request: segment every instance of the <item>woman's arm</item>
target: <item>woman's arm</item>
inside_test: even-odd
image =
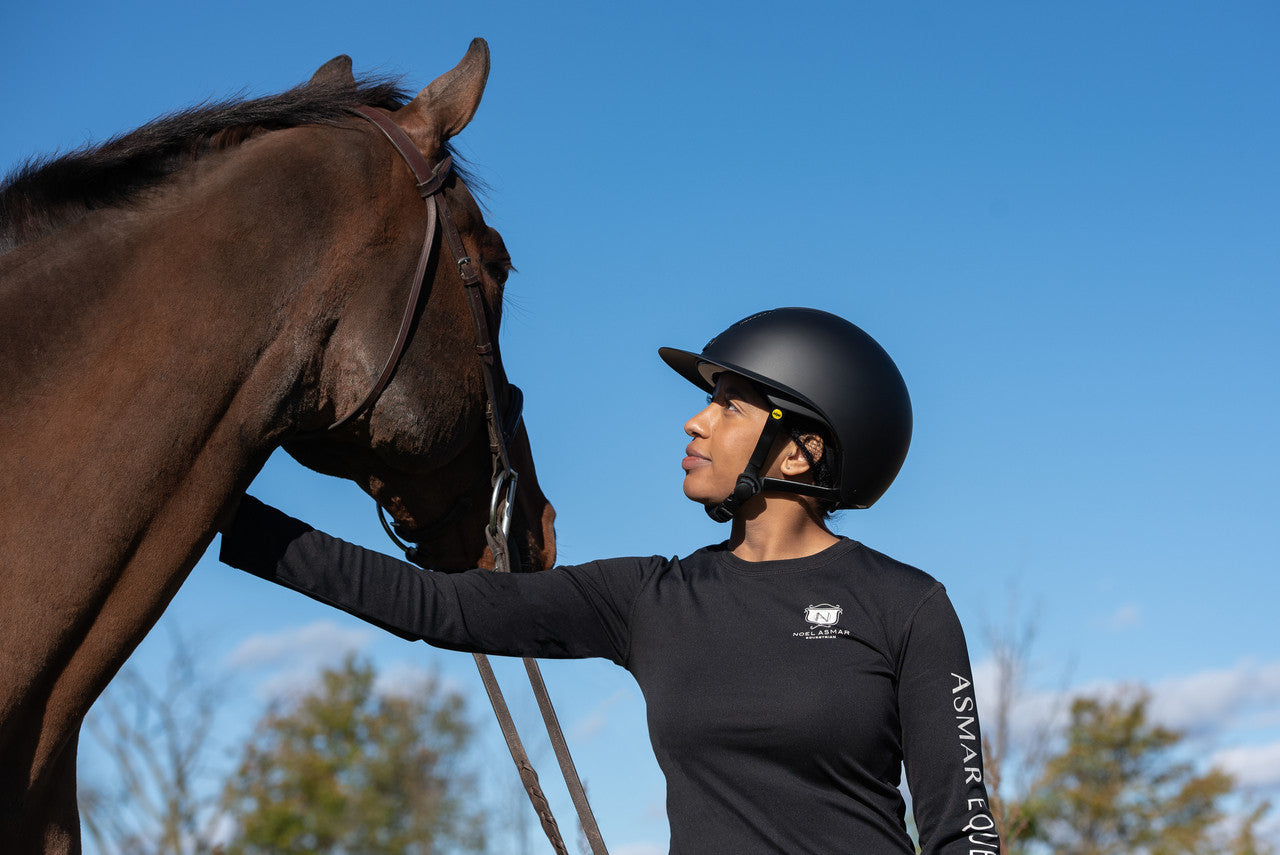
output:
[[[963,630],[946,593],[939,584],[915,612],[902,653],[898,692],[905,766],[923,855],[993,855],[1001,850],[989,804],[982,755],[982,746],[972,674]]]
[[[334,538],[246,495],[223,536],[220,558],[223,562],[331,605],[409,640],[420,639],[437,646],[473,652],[553,658],[603,657],[624,664],[629,640],[627,619],[633,597],[662,559],[619,559],[528,574],[509,574],[478,570],[457,574],[430,573],[408,563]]]

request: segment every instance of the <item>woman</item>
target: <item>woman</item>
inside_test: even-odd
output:
[[[962,629],[941,585],[929,576],[830,531],[825,521],[830,509],[870,507],[888,488],[903,462],[911,434],[911,409],[905,385],[894,363],[870,336],[841,318],[815,310],[790,307],[742,319],[698,352],[661,348],[661,357],[682,376],[711,393],[708,405],[685,424],[684,493],[731,526],[729,540],[680,559],[626,557],[520,576],[479,571],[453,575],[423,573],[411,565],[331,538],[248,498],[223,537],[222,560],[357,615],[398,634],[446,648],[521,656],[608,658],[633,673],[646,698],[652,743],[667,780],[672,854],[761,853],[912,853],[898,784],[904,762],[924,854],[998,852],[984,785],[971,673]]]

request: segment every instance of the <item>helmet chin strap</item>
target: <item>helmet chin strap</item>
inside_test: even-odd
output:
[[[777,435],[783,424],[783,412],[775,407],[770,413],[747,467],[738,477],[736,485],[731,494],[718,504],[703,506],[710,519],[721,523],[730,521],[743,504],[762,491],[767,490],[786,492],[839,502],[840,493],[838,489],[800,482],[761,476],[760,471]]]
[[[714,521],[723,523],[731,520],[741,505],[759,493],[764,486],[766,480],[771,482],[777,479],[764,479],[759,474],[783,421],[783,411],[774,407],[770,412],[746,469],[738,477],[736,485],[730,495],[718,504],[704,506],[705,511]]]

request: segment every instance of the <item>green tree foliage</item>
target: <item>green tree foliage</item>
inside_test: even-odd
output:
[[[463,765],[471,735],[460,695],[444,691],[432,680],[409,696],[378,694],[374,688],[375,672],[368,663],[349,656],[340,667],[323,671],[319,686],[292,702],[272,708],[259,723],[225,792],[224,806],[236,828],[224,851],[229,855],[294,852],[429,854],[484,851],[483,819],[474,796],[475,779]]]
[[[1149,721],[1149,697],[1141,693],[1114,699],[1078,698],[1072,703],[1062,751],[1048,758],[1040,776],[1019,807],[1025,825],[1015,840],[1005,840],[1010,852],[1041,851],[1035,843],[1058,855],[1267,855],[1275,850],[1256,838],[1256,829],[1268,806],[1256,806],[1232,828],[1227,821],[1227,807],[1236,789],[1233,779],[1221,770],[1198,771],[1185,755],[1182,734]]]

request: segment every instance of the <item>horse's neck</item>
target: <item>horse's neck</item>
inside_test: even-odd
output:
[[[270,289],[296,287],[283,268],[297,258],[274,259],[265,236],[242,233],[245,225],[211,186],[186,189],[133,212],[99,212],[49,238],[0,257],[6,360],[0,364],[0,602],[28,604],[0,624],[0,650],[26,650],[22,658],[0,657],[7,679],[0,687],[0,720],[18,698],[49,705],[41,724],[33,775],[50,763],[95,696],[163,610],[209,542],[219,513],[264,462],[279,431],[318,331],[289,326],[289,299]],[[243,246],[227,246],[243,234]]]
[[[0,285],[6,326],[0,371],[7,375],[0,387],[0,449],[6,474],[42,485],[33,515],[73,532],[122,533],[121,515],[149,521],[168,498],[194,488],[211,493],[204,479],[218,480],[214,493],[235,488],[234,474],[268,454],[298,381],[324,333],[321,328],[291,328],[290,305],[307,299],[297,270],[308,266],[305,227],[283,238],[260,225],[272,218],[259,197],[238,188],[263,183],[261,158],[236,153],[195,166],[147,204],[131,210],[97,212],[30,247],[19,248],[0,259]],[[213,453],[217,466],[201,466],[201,455]]]
[[[324,239],[309,212],[273,174],[297,159],[240,152],[197,167],[135,210],[97,212],[49,237],[0,257],[0,549],[0,604],[23,604],[0,619],[0,744],[8,771],[0,771],[0,801],[13,787],[56,778],[59,759],[91,702],[162,612],[212,538],[215,522],[232,496],[244,489],[289,423],[289,414],[330,328],[316,305],[317,290],[325,287]]]
[[[248,408],[240,399],[241,389],[271,345],[279,324],[264,301],[246,302],[246,290],[231,291],[216,279],[236,276],[239,271],[207,267],[197,242],[184,257],[174,252],[175,236],[155,227],[159,216],[123,214],[111,228],[97,228],[94,217],[31,249],[38,251],[6,279],[5,303],[13,305],[19,288],[28,300],[26,311],[8,312],[4,370],[15,374],[5,385],[0,441],[6,477],[0,488],[23,488],[31,515],[64,534],[124,535],[131,526],[121,524],[123,517],[150,518],[169,497],[189,484],[203,450],[220,443],[226,469],[240,468],[257,449],[240,449],[219,428],[243,435],[270,422],[275,402],[260,400]],[[101,556],[101,542],[89,550]],[[41,485],[32,497],[29,485]]]

